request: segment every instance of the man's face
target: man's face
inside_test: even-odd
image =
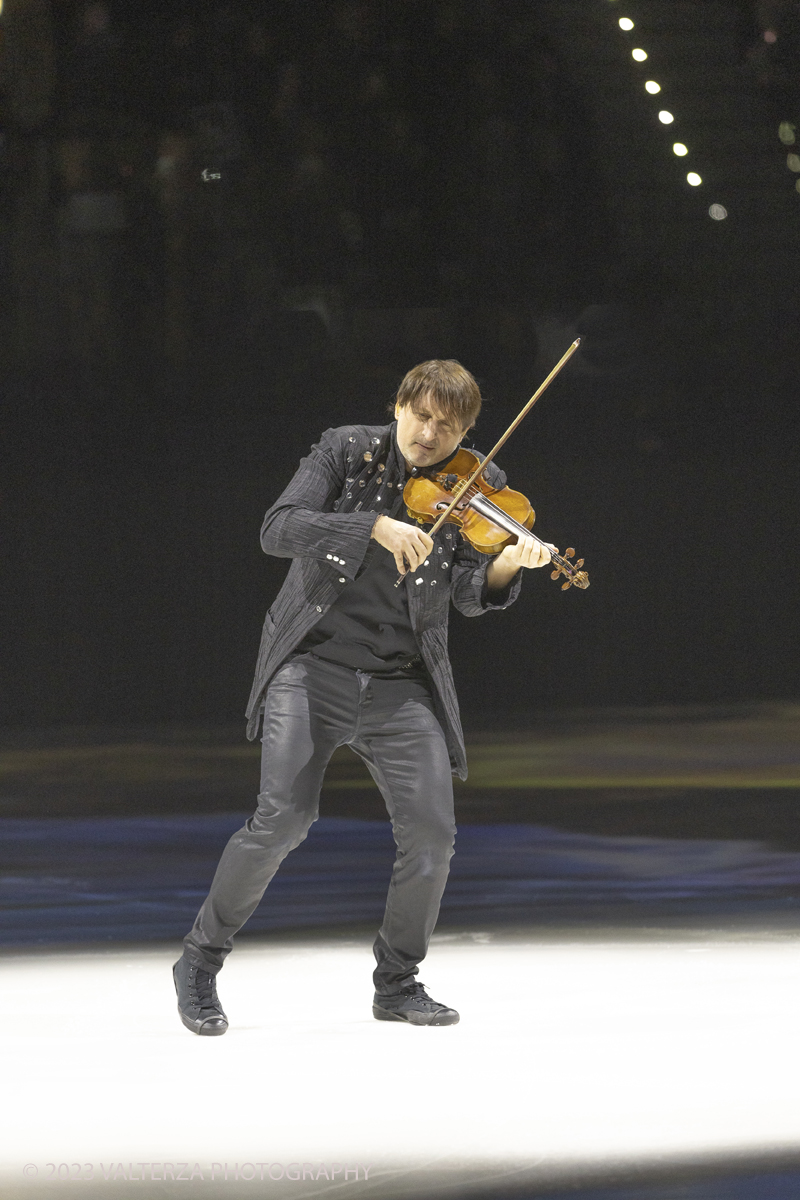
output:
[[[449,457],[454,453],[467,428],[459,428],[444,416],[427,394],[403,406],[396,404],[397,434],[398,445],[408,467],[426,467]]]

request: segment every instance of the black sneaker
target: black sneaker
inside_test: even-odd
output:
[[[215,975],[191,964],[184,954],[173,967],[173,975],[178,1001],[178,1010],[182,1021],[186,1028],[199,1035],[216,1036],[224,1034],[228,1027],[228,1021],[217,996]]]
[[[430,998],[421,982],[415,982],[390,995],[380,995],[376,991],[373,1006],[373,1014],[376,1019],[390,1021],[402,1021],[415,1025],[431,1025],[436,1026],[457,1024],[460,1018],[458,1012],[439,1003]]]

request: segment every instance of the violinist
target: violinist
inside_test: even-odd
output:
[[[416,977],[438,916],[455,838],[452,775],[466,779],[466,757],[447,645],[449,604],[470,617],[503,610],[518,598],[523,569],[547,565],[551,548],[523,532],[496,556],[476,552],[454,524],[443,524],[433,537],[407,515],[403,491],[411,474],[439,470],[451,459],[481,410],[480,390],[473,376],[454,360],[433,360],[414,367],[399,385],[392,424],[328,429],[301,463],[291,482],[266,514],[260,535],[264,552],[292,560],[285,583],[266,616],[248,712],[248,737],[255,738],[261,725],[262,770],[256,811],[226,845],[210,888],[173,970],[181,1019],[188,1029],[203,1036],[223,1034],[229,1025],[216,991],[216,976],[232,948],[234,936],[250,916],[285,856],[305,838],[317,815],[324,770],[336,748],[347,743],[363,758],[386,803],[397,848],[383,921],[373,947],[375,959],[373,1016],[414,1025],[449,1025],[460,1020],[457,1011],[431,998]],[[504,474],[491,462],[484,475],[492,488],[503,488]],[[325,982],[318,989],[324,1007]]]

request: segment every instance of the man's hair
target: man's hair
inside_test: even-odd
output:
[[[413,367],[403,379],[396,394],[396,401],[402,408],[409,404],[414,408],[427,394],[445,417],[459,429],[467,429],[473,425],[478,416],[482,401],[479,386],[471,373],[455,360],[430,360]]]

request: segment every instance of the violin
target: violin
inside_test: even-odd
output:
[[[420,471],[412,476],[405,485],[403,496],[409,515],[420,524],[434,523],[446,512],[445,521],[456,525],[474,548],[487,555],[499,554],[506,545],[516,543],[520,534],[533,537],[542,544],[530,531],[535,519],[534,509],[523,494],[508,487],[493,488],[479,471],[484,464],[472,451],[460,448],[441,471],[431,474]],[[562,591],[574,586],[585,590],[589,585],[588,573],[583,569],[584,558],[572,563],[576,551],[569,547],[563,556],[551,550],[552,580],[565,576]]]
[[[434,522],[429,532],[431,536],[446,522],[455,523],[474,548],[486,554],[497,554],[508,544],[515,544],[521,534],[533,537],[541,545],[545,544],[529,532],[535,520],[535,513],[528,500],[520,493],[509,488],[495,489],[488,484],[483,473],[500,449],[580,345],[577,337],[487,456],[482,460],[469,451],[460,448],[442,471],[431,475],[417,470],[405,486],[403,496],[410,516],[422,524]],[[563,556],[551,551],[552,580],[565,576],[562,591],[574,586],[584,590],[589,586],[588,572],[582,570],[584,559],[573,563],[574,549],[569,547]],[[405,575],[399,575],[395,588],[401,585]]]

